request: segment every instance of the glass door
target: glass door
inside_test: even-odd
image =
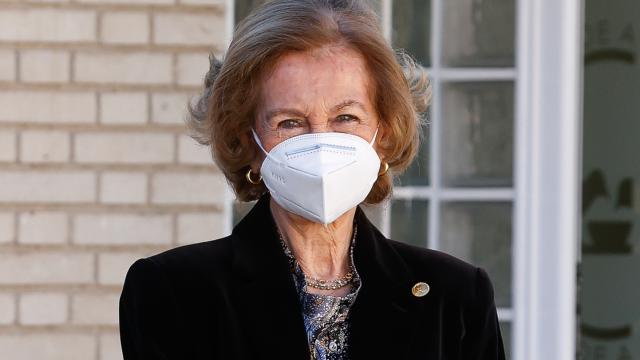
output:
[[[391,40],[394,47],[404,49],[416,58],[428,70],[433,88],[432,104],[419,156],[409,170],[395,185],[385,228],[393,239],[444,251],[486,269],[494,284],[496,301],[508,358],[510,353],[512,310],[512,258],[514,183],[514,155],[515,5],[513,0],[446,1],[440,0],[396,0],[391,2]]]
[[[582,233],[582,245],[580,313],[581,355],[584,360],[640,359],[640,244],[640,158],[636,151],[640,152],[640,63],[639,59],[640,3],[633,0],[586,0],[584,75],[584,121]]]

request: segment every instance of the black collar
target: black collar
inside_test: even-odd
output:
[[[245,309],[245,323],[241,325],[258,348],[268,350],[269,358],[288,359],[308,359],[309,355],[303,320],[297,294],[286,257],[279,241],[269,204],[270,196],[266,193],[234,229],[232,234],[233,252],[233,268],[237,303]],[[393,354],[400,355],[401,344],[409,341],[414,330],[416,314],[424,304],[411,295],[411,287],[416,280],[409,268],[393,246],[369,221],[358,206],[355,217],[358,230],[354,251],[354,263],[362,281],[362,286],[350,311],[351,335],[351,350],[353,358],[363,358],[372,354],[383,355],[385,349],[389,350],[396,349]],[[370,344],[376,344],[373,350]]]

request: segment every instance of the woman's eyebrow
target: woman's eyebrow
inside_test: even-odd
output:
[[[292,108],[276,108],[266,112],[265,118],[268,121],[277,116],[283,116],[281,115],[290,116],[303,117],[307,117],[307,114],[305,112]],[[330,111],[333,113],[338,112],[344,109],[349,107],[354,106],[359,108],[366,113],[367,113],[365,106],[360,102],[356,100],[352,99],[347,99],[332,107]]]
[[[345,108],[353,106],[359,107],[360,109],[366,113],[367,113],[365,106],[360,102],[356,100],[351,99],[347,99],[338,104],[331,108],[331,112],[337,112],[344,109]]]
[[[299,110],[291,108],[278,108],[267,111],[266,116],[265,116],[267,121],[269,121],[274,117],[282,115],[291,116],[302,117],[306,117],[307,115],[303,112]]]

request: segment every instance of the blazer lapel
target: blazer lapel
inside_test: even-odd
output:
[[[351,326],[351,354],[354,359],[386,358],[405,359],[420,322],[425,320],[423,312],[429,301],[429,297],[419,298],[413,296],[411,289],[416,280],[408,267],[397,252],[386,239],[367,219],[362,210],[358,208],[356,214],[356,221],[358,228],[358,235],[354,250],[354,263],[362,281],[361,289],[350,312]]]
[[[249,352],[260,358],[271,359],[309,359],[309,352],[301,309],[287,259],[282,250],[275,228],[269,205],[269,195],[264,195],[249,213],[234,229],[232,235],[233,239],[234,305],[237,309],[241,330],[253,345]]]

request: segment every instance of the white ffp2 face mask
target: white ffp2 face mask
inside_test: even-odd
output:
[[[303,134],[288,139],[275,146],[270,152],[266,152],[256,133],[252,129],[255,140],[266,156],[261,167],[261,175],[274,200],[283,208],[312,221],[325,224],[331,223],[344,213],[358,205],[366,198],[378,176],[380,165],[380,159],[372,146],[377,135],[377,131],[370,143],[358,136],[345,133],[330,132]]]

